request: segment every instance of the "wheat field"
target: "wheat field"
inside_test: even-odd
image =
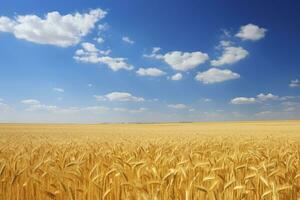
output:
[[[235,122],[213,123],[180,123],[158,124],[110,124],[88,125],[38,125],[4,124],[0,125],[0,200],[44,200],[48,199],[69,200],[82,199],[93,200],[104,199],[108,200],[125,199],[143,200],[176,199],[245,199],[249,200],[268,199],[300,199],[300,121],[271,121],[267,122]]]

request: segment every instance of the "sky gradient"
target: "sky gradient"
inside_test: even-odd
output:
[[[251,120],[270,119],[300,119],[300,69],[299,64],[300,36],[300,3],[296,1],[248,1],[242,2],[237,0],[221,1],[214,0],[210,1],[161,1],[157,0],[147,1],[134,0],[129,3],[119,0],[87,1],[79,0],[62,2],[55,0],[44,3],[36,0],[20,1],[11,0],[3,2],[0,8],[0,122],[36,122],[67,123],[130,122],[201,121]]]

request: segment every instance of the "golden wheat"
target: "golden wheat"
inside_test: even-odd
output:
[[[60,200],[71,199],[103,200],[130,199],[142,200],[179,199],[244,199],[248,200],[269,199],[300,199],[300,121],[279,121],[277,122],[196,123],[154,124],[150,125],[140,124],[116,125],[0,125],[0,200],[26,200],[55,199]]]

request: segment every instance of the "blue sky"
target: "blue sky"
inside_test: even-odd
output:
[[[74,122],[78,123],[113,122],[211,121],[271,119],[298,119],[300,115],[300,72],[298,55],[300,48],[300,19],[299,15],[300,3],[296,1],[251,1],[245,2],[237,1],[161,1],[157,0],[147,1],[133,0],[129,2],[108,0],[98,1],[48,1],[47,3],[34,0],[25,1],[2,1],[0,9],[0,122]]]

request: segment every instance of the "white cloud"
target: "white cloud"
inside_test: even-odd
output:
[[[154,54],[155,54],[162,49],[159,47],[153,47],[152,52]]]
[[[220,44],[222,47],[227,47],[232,45],[232,42],[227,40],[222,40],[221,39]]]
[[[212,66],[220,66],[228,64],[233,64],[243,59],[248,56],[249,52],[241,47],[225,46],[223,46],[223,51],[221,56],[216,60],[212,60],[211,63]]]
[[[257,99],[261,101],[276,100],[280,99],[279,98],[279,97],[270,93],[266,94],[260,93],[262,94],[257,95]]]
[[[63,93],[64,91],[64,89],[60,88],[53,88],[53,91]]]
[[[233,46],[233,42],[232,42],[228,40],[221,40],[217,46],[216,47],[217,50],[223,49],[225,47]]]
[[[100,24],[98,25],[98,29],[100,32],[107,31],[109,29],[109,25],[106,23],[104,24]]]
[[[195,52],[186,52],[175,51],[167,53],[163,57],[165,62],[171,66],[174,70],[182,71],[186,71],[194,68],[201,64],[202,64],[207,60],[209,59],[208,55],[199,51]]]
[[[127,36],[123,36],[125,37],[122,37],[122,40],[127,43],[132,44],[136,43]]]
[[[240,97],[238,97],[231,100],[232,105],[233,104],[251,104],[256,103],[256,99],[254,98]]]
[[[145,57],[159,59],[164,60],[167,64],[171,66],[172,69],[180,71],[187,71],[196,67],[201,64],[205,63],[209,58],[208,54],[200,52],[201,51],[191,52],[187,52],[175,51],[169,52],[163,55],[161,54],[157,54],[158,51],[160,51],[160,47],[154,47],[151,54],[150,55],[144,54],[143,56]]]
[[[181,73],[178,73],[174,74],[172,77],[171,75],[171,80],[176,81],[177,81],[181,80],[183,76],[182,75]]]
[[[105,41],[102,37],[98,37],[94,39],[100,44],[105,42]]]
[[[111,50],[109,50],[103,51],[96,48],[94,44],[88,43],[83,43],[82,46],[84,48],[76,50],[74,57],[73,57],[76,61],[85,63],[100,64],[104,64],[114,71],[117,71],[121,69],[130,70],[134,69],[132,65],[126,63],[127,59],[123,58],[113,58],[106,55],[111,54]]]
[[[229,70],[222,70],[214,68],[212,68],[204,72],[198,72],[198,73],[195,78],[196,80],[201,82],[205,84],[210,84],[222,82],[229,80],[237,79],[240,78],[240,75]]]
[[[300,81],[297,79],[293,80],[292,79],[289,85],[289,87],[300,87]]]
[[[99,51],[95,46],[94,44],[86,42],[82,43],[82,46],[85,51],[90,52],[98,52]]]
[[[129,64],[128,64],[124,61],[128,60],[124,58],[114,58],[106,56],[105,57],[101,57],[97,60],[101,63],[103,63],[110,67],[113,71],[116,71],[122,69],[128,70],[132,70],[133,68],[133,66]]]
[[[24,99],[26,100],[22,100],[21,103],[27,105],[36,105],[40,104],[40,101],[33,99]]]
[[[167,74],[161,70],[157,68],[139,68],[136,72],[138,75],[143,76],[155,76],[153,77],[161,76],[165,74]]]
[[[267,29],[258,27],[257,25],[251,24],[246,24],[248,25],[241,26],[240,31],[234,36],[241,38],[243,40],[249,40],[256,41],[265,37],[265,32],[266,34]]]
[[[145,99],[141,97],[137,97],[132,95],[132,94],[125,92],[113,92],[102,96],[96,95],[93,96],[99,101],[107,101],[105,100],[112,101],[116,101],[127,102],[125,101],[140,102],[145,101]]]
[[[134,102],[144,101],[144,98],[140,97],[133,96],[132,94],[124,92],[114,92],[110,93],[104,96],[109,100],[112,101],[136,101]]]
[[[169,108],[180,109],[184,109],[188,107],[187,105],[183,104],[171,104],[167,105]]]
[[[251,98],[243,97],[237,97],[231,100],[231,103],[234,104],[245,104],[262,103],[267,101],[282,100],[287,100],[287,98],[285,97],[281,97],[274,95],[270,93],[266,93],[266,94],[261,93],[254,97],[249,97]],[[285,102],[283,102],[282,105],[285,105]]]
[[[82,14],[78,13],[63,15],[56,11],[47,13],[44,18],[34,15],[19,15],[14,18],[10,18],[3,16],[0,17],[0,31],[5,32],[9,32],[13,34],[16,38],[21,39],[40,44],[46,44],[58,46],[62,47],[66,47],[74,45],[79,43],[82,37],[86,36],[100,19],[104,18],[107,13],[100,9],[91,10],[89,13],[84,13]]]
[[[157,53],[162,49],[159,47],[153,47],[152,50],[151,54],[143,54],[143,57],[149,58],[162,59],[163,59],[163,55]]]
[[[76,51],[77,55],[82,56],[86,55],[87,56],[97,56],[99,54],[104,55],[108,55],[112,52],[111,51],[110,49],[106,50],[101,50],[97,49],[95,45],[91,43],[86,42],[81,44],[83,49],[80,49]]]

